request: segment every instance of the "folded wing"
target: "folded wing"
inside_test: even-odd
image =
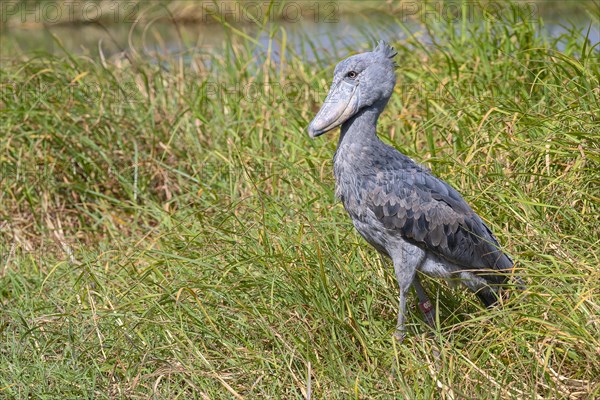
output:
[[[502,284],[507,278],[501,274],[495,274],[489,270],[503,271],[511,268],[513,264],[509,257],[500,250],[496,239],[490,230],[481,219],[469,206],[455,189],[422,169],[383,171],[377,175],[376,183],[368,194],[367,204],[386,229],[398,232],[402,237],[442,257],[460,267],[477,273],[492,283]]]

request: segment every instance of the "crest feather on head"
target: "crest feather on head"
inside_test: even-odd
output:
[[[386,41],[382,40],[380,40],[377,45],[373,52],[380,53],[386,57],[391,59],[397,55],[397,53]]]
[[[387,58],[392,59],[398,54],[386,41],[382,40],[380,40],[377,45],[373,51],[374,53],[378,53],[382,55]],[[394,62],[394,68],[398,68],[398,63]]]

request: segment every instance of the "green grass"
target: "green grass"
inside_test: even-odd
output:
[[[393,340],[397,290],[391,267],[358,236],[333,193],[332,161],[337,134],[310,141],[305,129],[325,94],[336,60],[326,54],[313,63],[287,49],[282,66],[272,61],[272,52],[231,30],[230,43],[212,55],[197,56],[198,69],[166,57],[161,64],[138,58],[119,67],[74,54],[19,56],[4,61],[0,74],[0,397],[9,399],[226,398],[311,398],[504,399],[592,399],[600,397],[600,269],[600,190],[600,66],[598,48],[574,31],[552,41],[535,34],[539,24],[508,15],[504,19],[454,26],[430,25],[438,44],[424,47],[415,39],[397,42],[399,68],[397,90],[379,124],[381,136],[455,186],[492,228],[515,261],[529,289],[513,295],[506,307],[485,311],[472,294],[429,279],[425,281],[440,310],[439,327],[430,337],[411,297],[408,338],[400,345]],[[240,85],[263,82],[254,101],[240,100]],[[369,37],[361,49],[334,48],[341,56],[372,47]],[[273,42],[286,41],[282,30],[270,30]],[[305,50],[317,45],[307,37]],[[275,83],[293,83],[281,90]]]

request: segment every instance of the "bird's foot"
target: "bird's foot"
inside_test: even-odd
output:
[[[405,331],[397,329],[394,333],[393,336],[395,340],[399,343],[402,343],[406,335]]]

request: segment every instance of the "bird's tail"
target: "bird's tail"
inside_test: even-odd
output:
[[[481,290],[479,290],[476,294],[477,296],[484,305],[488,308],[493,307],[497,305],[499,300],[499,294],[495,291],[489,288],[485,288]]]
[[[500,298],[505,301],[509,299],[510,293],[509,287],[504,286],[500,286],[495,288],[489,287],[485,287],[476,292],[477,296],[484,305],[489,308],[498,305]],[[526,287],[525,283],[520,276],[512,276],[512,280],[514,284],[513,288],[519,291],[525,291]]]

